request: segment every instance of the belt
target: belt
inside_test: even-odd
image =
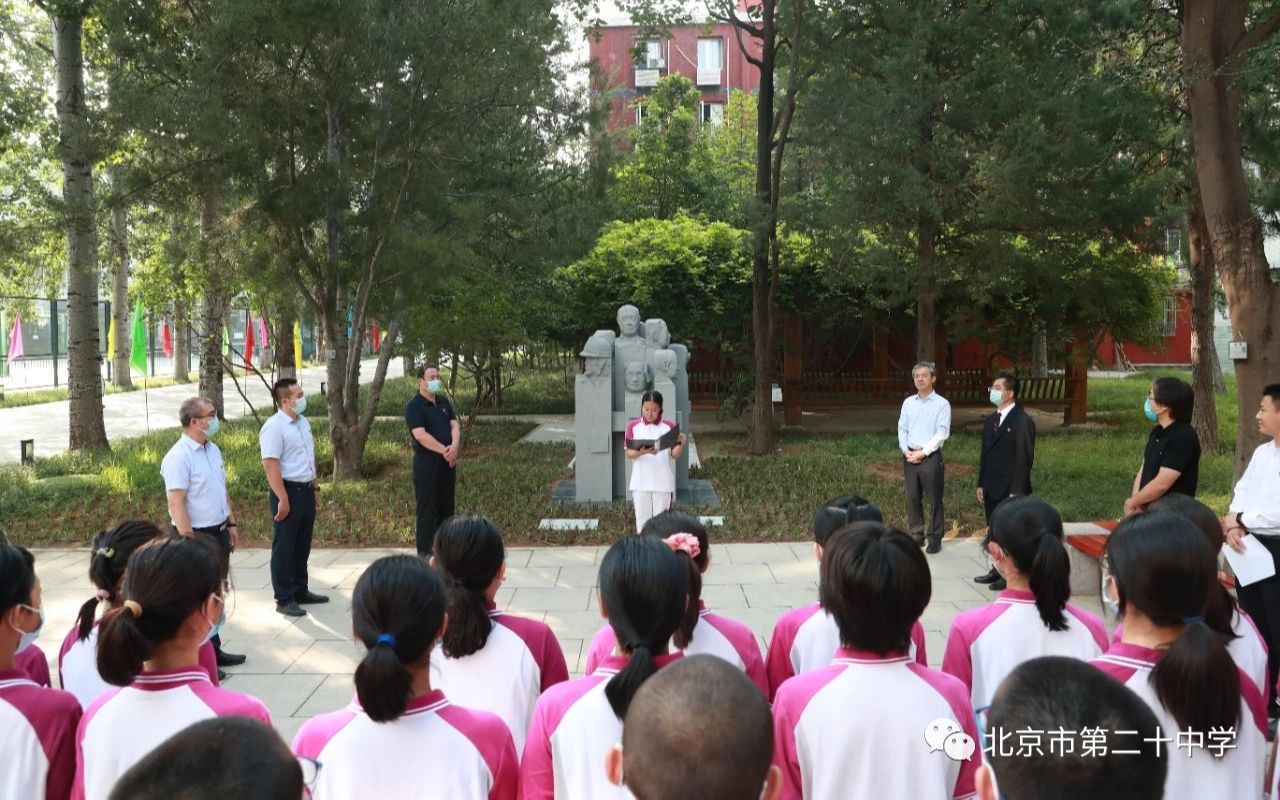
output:
[[[192,528],[193,532],[196,532],[211,535],[216,535],[228,530],[228,524],[225,520],[217,525],[200,527],[194,526]]]
[[[925,456],[925,458],[930,458],[942,452],[940,448],[931,453]],[[924,448],[918,447],[908,447],[908,452],[919,452]]]
[[[313,481],[302,482],[298,481],[283,480],[283,484],[288,488],[301,489],[309,489],[313,488]]]

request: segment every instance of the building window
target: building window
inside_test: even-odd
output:
[[[703,102],[700,106],[700,117],[703,124],[708,124],[718,128],[723,124],[725,104],[717,102]]]
[[[699,38],[697,45],[698,62],[697,67],[697,85],[720,85],[724,63],[723,54],[723,38]]]
[[[1179,299],[1179,295],[1175,293],[1166,300],[1163,318],[1157,326],[1157,335],[1163,338],[1169,338],[1175,336],[1177,328],[1177,322],[1180,304]]]
[[[640,53],[640,60],[636,68],[647,69],[661,69],[665,67],[665,63],[662,54],[662,42],[659,40],[646,40],[641,42],[639,47]]]
[[[635,115],[635,125],[638,129],[648,116],[647,104],[643,102],[637,102],[634,107]]]

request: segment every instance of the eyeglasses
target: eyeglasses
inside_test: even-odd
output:
[[[322,765],[319,761],[307,757],[299,756],[296,759],[300,767],[302,772],[304,791],[303,797],[307,800],[310,800],[313,795]]]

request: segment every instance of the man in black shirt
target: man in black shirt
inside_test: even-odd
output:
[[[416,546],[420,555],[430,556],[436,528],[454,513],[456,468],[461,440],[460,426],[451,403],[439,393],[443,387],[436,365],[428,365],[419,370],[419,390],[405,406],[405,420],[411,436],[414,454],[413,475],[416,503]]]
[[[1190,423],[1194,405],[1194,394],[1191,386],[1184,381],[1170,377],[1155,379],[1143,409],[1149,420],[1158,423],[1149,436],[1142,464],[1135,478],[1132,495],[1124,503],[1124,515],[1141,512],[1146,505],[1169,492],[1195,496],[1201,450],[1196,432]]]

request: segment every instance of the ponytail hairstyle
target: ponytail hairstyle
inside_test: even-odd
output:
[[[820,547],[825,546],[832,533],[841,528],[854,522],[869,521],[883,523],[883,515],[879,508],[861,496],[850,494],[831,499],[816,511],[812,524],[815,543]]]
[[[688,599],[682,620],[673,637],[676,647],[683,650],[688,647],[699,618],[702,575],[709,563],[709,538],[705,527],[697,518],[679,510],[668,510],[650,518],[641,531],[642,535],[652,535],[660,539],[680,557],[685,566],[688,579]]]
[[[19,605],[29,605],[35,585],[34,556],[24,548],[0,542],[0,624],[4,624],[3,619],[11,609]]]
[[[844,527],[832,534],[820,565],[819,597],[821,606],[836,622],[842,645],[884,656],[909,652],[911,630],[929,603],[932,588],[930,568],[923,552],[906,533],[877,522],[859,522]]]
[[[1132,607],[1150,619],[1156,626],[1181,629],[1181,634],[1166,650],[1151,673],[1151,681],[1159,699],[1183,730],[1207,731],[1236,726],[1240,717],[1240,673],[1227,649],[1227,639],[1205,624],[1204,612],[1217,580],[1216,556],[1192,522],[1165,510],[1129,516],[1120,523],[1108,539],[1107,554],[1119,597],[1119,605],[1122,616]]]
[[[1218,517],[1208,506],[1191,496],[1178,493],[1168,493],[1147,505],[1146,512],[1166,511],[1187,519],[1199,529],[1214,553],[1218,552],[1223,548],[1224,538],[1221,523]],[[1233,622],[1238,605],[1234,596],[1220,582],[1216,582],[1204,611],[1205,623],[1230,641],[1241,637],[1233,630]]]
[[[77,639],[82,641],[87,639],[92,629],[98,604],[102,602],[114,603],[118,598],[127,563],[134,551],[154,539],[164,536],[164,532],[152,522],[144,520],[128,520],[120,523],[110,530],[102,530],[94,536],[91,547],[89,577],[98,590],[97,595],[83,604],[78,615]]]
[[[1064,543],[1063,525],[1059,512],[1051,505],[1036,496],[1022,495],[1008,498],[998,505],[992,515],[986,540],[998,544],[1013,561],[1018,570],[1029,577],[1031,591],[1042,622],[1050,631],[1065,631],[1069,627],[1064,610],[1070,595],[1070,566]]]
[[[462,515],[450,517],[437,530],[433,546],[435,566],[444,585],[447,596],[446,610],[449,622],[441,641],[444,655],[451,658],[463,658],[484,648],[492,628],[485,592],[504,564],[505,555],[502,537],[496,525],[483,516]]]
[[[615,542],[602,559],[599,574],[599,592],[609,623],[622,650],[630,654],[627,665],[609,680],[605,688],[606,699],[619,719],[624,718],[633,697],[641,685],[658,670],[653,653],[667,651],[671,638],[683,620],[687,603],[688,581],[686,567],[664,542],[652,536],[629,536]]]
[[[375,560],[357,581],[352,600],[353,627],[356,637],[368,648],[365,656],[356,669],[354,679],[359,703],[374,722],[392,722],[405,712],[412,690],[412,676],[405,666],[419,663],[428,655],[445,620],[446,594],[439,576],[421,556],[393,555]]]
[[[201,609],[210,596],[221,592],[223,580],[221,562],[210,539],[176,535],[165,535],[138,548],[129,558],[121,590],[124,605],[105,614],[100,622],[97,658],[99,672],[105,681],[115,686],[129,686],[143,669],[144,662],[151,658],[157,645],[173,640],[190,616]]]

